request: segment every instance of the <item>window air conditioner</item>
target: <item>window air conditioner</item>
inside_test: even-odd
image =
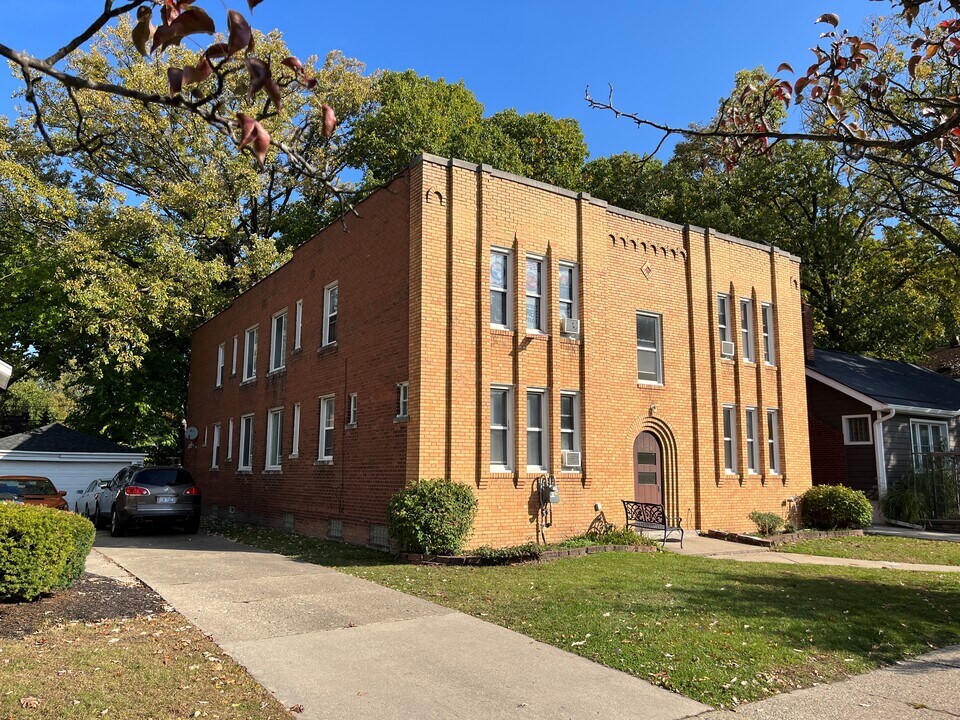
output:
[[[579,335],[580,331],[580,323],[579,319],[573,318],[561,318],[561,332],[566,334],[575,335]]]
[[[734,342],[730,341],[721,341],[721,355],[725,357],[733,357],[735,352]]]
[[[563,451],[562,458],[564,467],[569,468],[580,468],[581,464],[581,453],[577,451]]]

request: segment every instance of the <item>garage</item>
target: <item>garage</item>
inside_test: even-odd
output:
[[[58,490],[64,490],[71,509],[79,493],[94,479],[110,479],[122,468],[133,463],[144,463],[145,454],[101,438],[78,432],[58,423],[54,423],[32,430],[0,438],[0,475],[19,475],[42,476],[51,479]]]

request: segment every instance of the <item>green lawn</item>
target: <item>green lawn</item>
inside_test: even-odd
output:
[[[776,549],[783,552],[846,558],[850,558],[907,563],[916,563],[960,566],[960,543],[916,539],[903,537],[866,536],[862,537],[845,537],[811,540],[783,545]]]
[[[820,682],[834,680],[937,647],[960,642],[960,576],[829,567],[741,563],[660,553],[654,554],[610,553],[523,566],[472,568],[414,566],[399,564],[371,551],[272,531],[218,523],[213,529],[221,534],[307,560],[339,567],[343,571],[463,611],[648,680],[714,706],[730,706]]]

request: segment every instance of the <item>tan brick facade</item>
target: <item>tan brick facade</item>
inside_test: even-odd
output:
[[[537,530],[536,478],[545,473],[557,477],[560,496],[547,537],[552,540],[584,531],[602,511],[609,521],[623,523],[621,499],[634,499],[633,442],[641,431],[653,432],[661,446],[664,501],[691,528],[743,529],[751,526],[746,514],[755,509],[785,513],[785,501],[810,486],[798,260],[785,253],[698,228],[676,226],[608,206],[602,201],[467,163],[426,156],[359,207],[361,218],[347,220],[348,233],[334,225],[297,250],[293,259],[194,334],[188,421],[199,428],[253,411],[257,419],[252,473],[237,475],[233,466],[210,471],[210,448],[197,447],[187,459],[206,492],[205,503],[272,524],[294,521],[296,529],[323,535],[331,518],[342,522],[347,539],[367,542],[367,526],[385,523],[385,502],[394,490],[417,478],[446,476],[472,485],[480,501],[472,544],[510,545],[533,539]],[[229,377],[223,389],[213,390],[217,346],[255,322],[267,328],[273,313],[304,298],[303,360],[290,359],[282,380],[242,389]],[[301,402],[300,458],[283,461],[282,472],[264,475],[265,412],[272,407],[290,408]],[[491,471],[491,386],[511,388],[509,471]],[[637,312],[660,316],[661,384],[638,383]],[[510,329],[491,327],[490,248],[509,251]],[[543,392],[546,460],[542,469],[527,471],[527,389]],[[561,468],[561,395],[577,392],[580,471]],[[318,349],[325,284],[340,282],[340,336],[334,359]],[[336,393],[338,446],[332,465],[315,465],[319,438],[319,396]],[[559,281],[560,263],[575,265],[580,336],[560,333]],[[527,255],[542,262],[543,333],[526,331],[525,277]],[[723,405],[735,405],[738,473],[724,470]],[[733,358],[721,358],[717,321],[717,295],[729,294]],[[754,363],[742,360],[740,298],[752,300]],[[778,474],[768,472],[767,409],[779,411]],[[747,473],[747,407],[757,407],[757,474]],[[775,363],[764,363],[762,304],[772,305]],[[396,382],[409,381],[409,420],[396,421]],[[357,392],[360,413],[357,428],[342,430],[347,394]],[[271,344],[266,332],[259,337],[265,358]],[[287,422],[284,447],[291,447],[293,430]]]

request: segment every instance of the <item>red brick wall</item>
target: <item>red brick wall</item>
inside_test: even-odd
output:
[[[809,417],[809,427],[811,450],[811,464],[813,484],[818,485],[825,485],[846,484],[846,462],[842,431],[820,419],[811,413]]]
[[[869,406],[814,379],[807,378],[807,395],[810,418],[811,458],[814,469],[814,484],[843,484],[873,494],[877,494],[877,471],[874,445],[844,445],[842,419],[843,415],[872,415]]]

